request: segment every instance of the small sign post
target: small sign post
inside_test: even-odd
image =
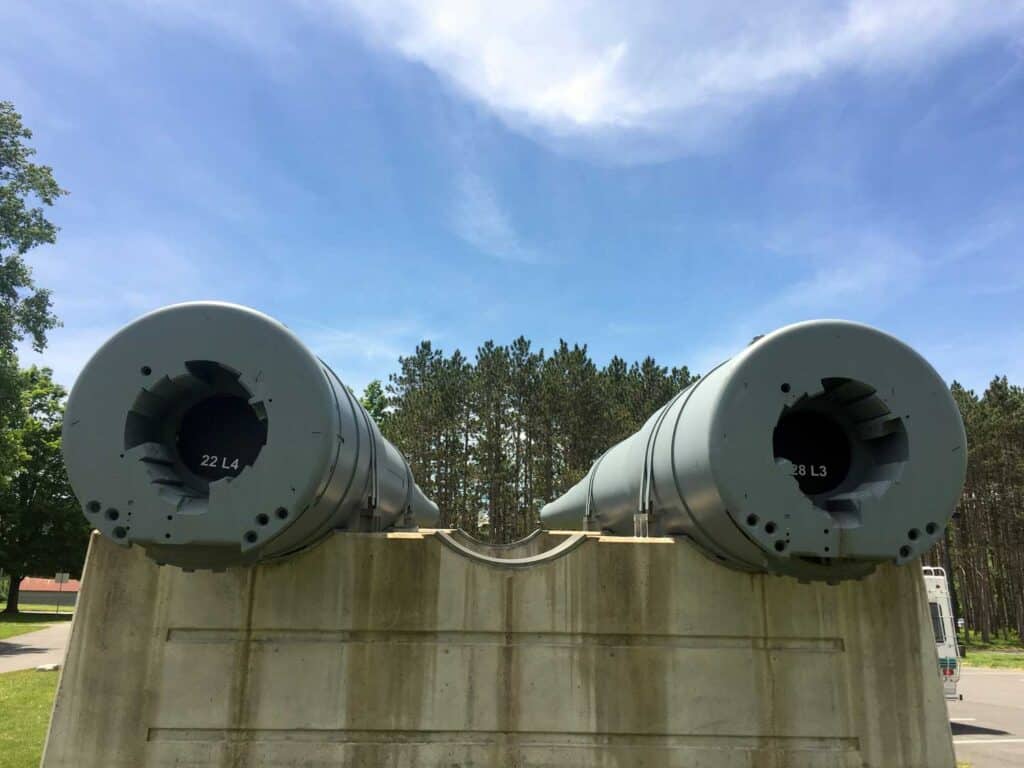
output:
[[[57,616],[60,612],[61,598],[63,586],[69,579],[70,574],[66,572],[58,572],[55,576],[55,580],[58,585],[58,599],[56,609]]]

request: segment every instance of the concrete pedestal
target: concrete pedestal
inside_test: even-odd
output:
[[[693,768],[952,768],[955,762],[919,567],[884,567],[863,582],[802,585],[789,578],[742,574],[717,565],[683,542],[602,538],[594,534],[558,559],[526,569],[479,563],[460,554],[434,532],[418,534],[336,534],[312,550],[280,563],[216,574],[155,567],[142,553],[94,536],[43,760],[43,768],[307,768],[333,766],[490,766],[497,767],[670,766]]]

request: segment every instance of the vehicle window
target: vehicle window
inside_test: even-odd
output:
[[[929,606],[936,643],[940,644],[945,642],[945,635],[941,612],[939,604],[935,602],[929,602]]]

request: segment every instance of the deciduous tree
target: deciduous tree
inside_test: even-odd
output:
[[[68,481],[61,454],[61,432],[65,391],[54,383],[50,369],[33,367],[19,373],[22,419],[16,426],[21,449],[21,460],[18,468],[0,493],[0,568],[11,576],[11,584],[5,612],[17,612],[19,597],[18,584],[23,576],[52,574],[61,571],[80,573],[87,545],[89,526],[81,513]]]
[[[45,346],[47,332],[56,326],[58,321],[52,311],[50,291],[35,286],[30,268],[25,259],[26,254],[38,245],[55,242],[57,227],[47,219],[45,209],[66,193],[57,183],[50,167],[32,162],[35,151],[27,142],[33,137],[10,101],[0,101],[0,486],[10,478],[18,465],[20,454],[15,427],[22,416],[19,412],[22,402],[18,394],[20,380],[16,352],[16,345],[28,336],[37,352]]]

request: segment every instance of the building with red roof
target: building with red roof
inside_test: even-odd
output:
[[[80,580],[70,580],[62,584],[51,578],[27,577],[20,582],[19,604],[25,605],[74,606],[80,589]]]

